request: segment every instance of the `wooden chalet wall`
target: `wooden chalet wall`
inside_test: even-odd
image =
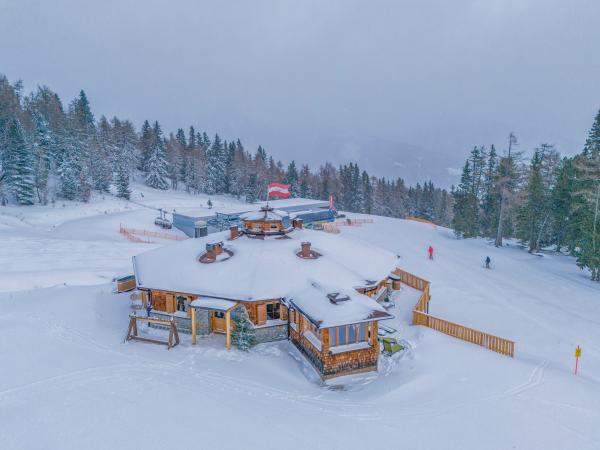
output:
[[[268,221],[258,220],[254,221],[250,220],[246,220],[244,223],[244,229],[250,232],[262,232],[267,233],[280,232],[284,231],[284,227],[281,220]]]
[[[150,294],[152,303],[152,308],[157,311],[160,311],[168,313],[175,313],[177,309],[177,297],[182,296],[188,298],[190,302],[197,298],[197,296],[186,294],[166,291],[156,290],[149,290]],[[188,317],[191,317],[191,311],[188,307]],[[143,293],[143,298],[147,298],[147,293],[144,297]]]
[[[252,323],[257,326],[265,325],[267,322],[267,317],[266,306],[269,304],[280,304],[280,320],[287,321],[288,317],[288,310],[286,306],[281,303],[280,299],[271,299],[267,300],[250,302],[238,302],[245,307],[248,312],[249,317]],[[181,293],[157,290],[149,290],[154,310],[169,313],[175,313],[177,309],[177,297],[182,296],[186,297],[191,301],[199,297],[194,295]],[[147,294],[143,290],[142,297],[147,299]],[[191,312],[188,307],[188,317],[191,317]]]
[[[270,300],[257,301],[249,302],[240,302],[240,304],[244,305],[248,313],[250,319],[253,324],[258,326],[265,325],[267,321],[266,305],[271,304],[280,303],[280,320],[287,321],[288,317],[288,311],[286,306],[281,303],[280,299],[272,299]]]
[[[377,321],[368,322],[370,333],[366,333],[366,338],[370,343],[370,347],[335,354],[331,353],[329,343],[329,329],[325,328],[315,333],[315,328],[305,316],[295,311],[298,316],[295,324],[292,319],[290,329],[290,338],[296,347],[302,352],[318,371],[323,379],[354,373],[376,370],[379,353],[379,343],[377,339],[378,326]],[[321,342],[321,349],[317,348],[303,333],[309,329]]]
[[[370,338],[367,332],[367,339],[370,339],[370,347],[365,349],[356,350],[335,354],[330,353],[329,340],[329,329],[323,329],[322,333],[323,341],[323,357],[324,367],[323,374],[325,378],[347,374],[376,370],[380,348],[377,338],[378,324],[376,320],[370,323]]]

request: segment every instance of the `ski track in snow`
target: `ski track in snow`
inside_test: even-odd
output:
[[[522,393],[530,389],[534,388],[543,382],[544,374],[545,370],[548,365],[548,361],[544,360],[535,367],[531,373],[529,378],[527,382],[517,386],[505,391],[504,396],[514,396]]]

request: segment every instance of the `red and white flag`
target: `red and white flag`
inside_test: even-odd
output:
[[[268,198],[275,197],[279,197],[286,198],[291,196],[290,190],[290,185],[288,185],[277,183],[269,183],[268,186]]]

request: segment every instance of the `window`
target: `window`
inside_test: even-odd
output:
[[[361,323],[359,324],[358,325],[358,332],[359,336],[358,339],[360,342],[365,341],[366,341],[367,337],[366,333],[367,329],[367,324],[365,323]]]
[[[368,337],[368,323],[355,324],[343,325],[329,328],[329,343],[330,347],[357,343],[360,342],[366,342]]]
[[[186,303],[187,298],[183,296],[177,296],[176,301],[176,310],[179,311],[186,312],[187,310],[187,301]]]
[[[266,305],[266,308],[267,320],[279,320],[281,316],[280,311],[280,307],[281,307],[280,303],[270,303]]]
[[[295,310],[290,308],[289,313],[289,320],[290,324],[294,330],[298,331],[299,325],[299,313]]]
[[[342,345],[347,344],[347,334],[346,329],[347,331],[347,326],[339,326],[338,329],[338,341],[337,345]]]
[[[223,319],[225,316],[225,312],[221,311],[214,311],[214,318],[221,319]]]

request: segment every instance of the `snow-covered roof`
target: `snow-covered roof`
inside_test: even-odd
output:
[[[279,210],[260,210],[256,211],[252,211],[243,214],[239,216],[242,220],[257,221],[261,220],[274,221],[282,220],[285,217],[289,217],[289,214],[287,212]]]
[[[368,296],[359,293],[352,289],[340,289],[336,286],[319,284],[313,282],[286,297],[285,302],[296,307],[316,325],[320,328],[324,328],[346,324],[357,323],[365,321],[387,319],[393,317],[380,305]],[[335,297],[342,298],[342,301],[335,301]]]
[[[240,214],[248,212],[252,209],[257,209],[267,205],[266,200],[252,205],[245,203],[239,203],[218,204],[212,209],[193,207],[178,207],[176,213],[194,217],[201,217],[212,216],[216,212],[227,214]],[[268,202],[269,206],[275,209],[281,209],[289,212],[299,210],[327,208],[329,203],[326,201],[294,197],[296,198],[273,199]]]
[[[366,280],[382,280],[396,267],[397,258],[394,254],[375,246],[339,235],[304,229],[296,229],[287,234],[285,238],[269,236],[257,240],[244,235],[232,241],[227,240],[228,233],[224,232],[171,244],[134,256],[134,266],[138,287],[238,300],[253,300],[283,298],[308,286],[314,282],[323,285],[335,285],[341,289],[368,284]],[[227,260],[211,264],[200,264],[197,259],[205,252],[206,243],[223,241],[226,249],[233,251],[233,256]],[[313,249],[323,255],[317,259],[301,259],[296,254],[304,241],[311,242]]]
[[[203,298],[193,300],[189,305],[195,308],[206,309],[220,311],[226,311],[237,305],[237,302],[225,299],[218,298],[202,297]]]

